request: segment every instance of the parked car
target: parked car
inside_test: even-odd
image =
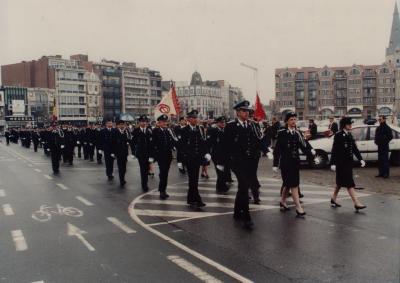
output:
[[[358,148],[362,156],[365,161],[378,161],[378,149],[374,142],[375,132],[378,124],[374,125],[353,125],[352,134],[356,142]],[[318,165],[312,161],[307,159],[305,155],[301,155],[301,160],[308,162],[313,168],[323,168],[328,166],[330,161],[332,147],[334,139],[335,136],[324,138],[310,141],[311,146],[316,150],[316,156],[320,161]],[[390,153],[390,161],[392,165],[399,166],[400,164],[400,128],[392,125],[389,125],[393,132],[393,140],[389,143]]]

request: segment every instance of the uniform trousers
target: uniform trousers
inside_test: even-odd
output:
[[[249,197],[248,193],[251,186],[251,181],[253,177],[251,169],[253,167],[254,161],[250,159],[246,159],[240,160],[235,161],[232,165],[232,169],[237,178],[238,184],[238,190],[236,196],[234,208],[234,216],[241,216],[243,220],[247,221],[251,220],[249,209]]]
[[[170,167],[171,162],[172,160],[172,156],[167,156],[169,157],[165,157],[157,159],[159,170],[159,191],[162,192],[166,192],[166,190],[168,182],[168,175]]]
[[[200,167],[202,163],[202,157],[198,156],[195,157],[189,158],[191,162],[186,162],[186,166],[188,174],[189,182],[189,188],[187,198],[187,203],[199,202],[203,202],[198,191],[198,184]]]

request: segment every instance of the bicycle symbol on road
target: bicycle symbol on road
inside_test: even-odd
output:
[[[46,205],[41,205],[39,210],[35,211],[32,215],[32,218],[37,221],[42,222],[46,222],[52,219],[52,214],[59,215],[63,215],[73,217],[79,217],[83,216],[83,212],[80,210],[76,208],[72,207],[65,207],[58,204],[54,207]]]

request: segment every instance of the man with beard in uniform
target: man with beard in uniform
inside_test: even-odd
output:
[[[235,220],[239,220],[243,221],[244,228],[248,229],[252,229],[253,225],[249,211],[249,195],[248,193],[251,188],[254,168],[254,160],[259,156],[260,152],[259,144],[260,140],[257,134],[254,130],[253,122],[249,120],[249,101],[245,100],[236,104],[234,108],[236,111],[237,118],[226,125],[225,130],[225,147],[227,151],[227,157],[230,161],[233,171],[238,181],[238,190],[236,196],[233,216]]]
[[[207,205],[202,200],[198,190],[199,170],[204,158],[208,161],[211,161],[211,156],[208,152],[207,138],[203,126],[199,126],[198,114],[198,110],[193,110],[187,114],[188,125],[182,129],[181,135],[179,139],[178,148],[183,152],[185,163],[187,169],[189,182],[189,186],[187,198],[187,202],[190,206],[200,208]]]
[[[102,129],[100,133],[101,135],[101,141],[99,149],[104,155],[105,162],[106,168],[106,174],[108,178],[109,182],[110,181],[114,179],[113,172],[114,163],[115,155],[113,151],[113,137],[117,134],[115,133],[116,129],[114,127],[113,129],[113,124],[112,120],[107,120],[106,123],[106,127]]]
[[[158,127],[154,128],[152,135],[151,148],[149,160],[150,163],[157,162],[159,169],[159,185],[160,199],[163,200],[167,199],[169,196],[166,192],[167,185],[168,181],[168,175],[172,158],[172,150],[174,149],[177,139],[175,135],[168,127],[168,116],[162,113],[157,119]]]
[[[148,126],[148,119],[146,115],[143,115],[138,118],[139,123],[139,127],[135,128],[132,133],[132,153],[137,159],[139,163],[140,168],[141,182],[142,189],[145,193],[149,190],[148,185],[149,161],[151,144],[152,136],[152,130]]]
[[[64,131],[65,147],[63,155],[64,164],[68,162],[69,165],[73,165],[73,158],[76,141],[77,138],[74,132],[71,124],[68,124],[66,130]]]
[[[129,147],[131,136],[127,129],[125,121],[119,120],[117,123],[117,128],[115,132],[114,130],[113,145],[112,150],[117,160],[117,164],[119,173],[120,187],[124,187],[126,183],[125,177],[126,171],[127,158],[129,153]]]
[[[179,168],[180,173],[185,174],[186,174],[185,165],[184,166],[183,154],[182,152],[178,147],[176,155],[178,170]],[[174,130],[175,134],[178,138],[178,140],[181,135],[182,129],[187,126],[187,122],[185,118],[183,117],[182,116],[179,120],[179,125],[175,126]]]
[[[61,129],[55,124],[55,128],[51,127],[48,129],[52,132],[50,132],[48,138],[48,148],[50,152],[52,165],[53,172],[55,175],[59,174],[59,169],[61,154],[65,146],[64,143],[64,135]]]
[[[211,127],[208,131],[207,138],[213,163],[214,163],[215,169],[217,176],[216,188],[216,192],[222,194],[226,193],[229,189],[226,183],[227,182],[226,177],[224,170],[225,170],[226,159],[225,138],[224,129],[226,125],[226,117],[222,116],[215,119],[216,124],[215,128]]]

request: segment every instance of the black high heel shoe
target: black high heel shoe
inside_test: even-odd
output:
[[[301,213],[296,209],[296,212],[297,216],[302,217],[306,215],[306,212],[305,211]]]
[[[285,205],[281,202],[279,203],[280,209],[283,213],[284,212],[289,211],[291,209]]]
[[[342,206],[339,204],[331,198],[330,203],[331,203],[331,207],[335,208],[340,207]]]
[[[365,209],[367,206],[365,205],[357,206],[359,205],[354,205],[354,207],[357,213],[359,210]]]

